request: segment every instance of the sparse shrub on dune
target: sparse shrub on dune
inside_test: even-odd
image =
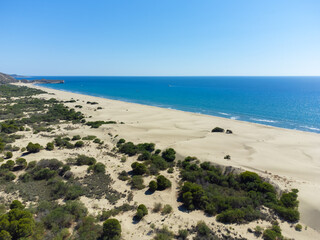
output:
[[[211,132],[224,132],[225,130],[223,128],[219,127],[215,127],[214,130],[213,128]]]

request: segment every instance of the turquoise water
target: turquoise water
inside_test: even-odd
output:
[[[47,79],[61,79],[65,80],[65,84],[46,84],[45,86],[51,88],[96,96],[125,101],[205,114],[280,127],[320,133],[320,77],[90,77],[84,76],[78,77],[71,77],[37,76],[30,79],[46,78]]]

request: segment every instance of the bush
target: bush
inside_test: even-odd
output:
[[[16,158],[16,162],[15,160],[17,167],[16,166],[17,170],[21,170],[26,168],[27,167],[27,163],[26,159],[22,158],[18,158],[17,160]]]
[[[178,234],[178,239],[185,240],[186,240],[189,234],[188,230],[186,229],[179,229]]]
[[[155,213],[160,211],[162,208],[162,204],[160,203],[155,203],[153,208],[153,212],[155,212]]]
[[[163,158],[168,162],[173,162],[175,159],[175,155],[176,153],[174,149],[170,148],[162,152],[162,158]]]
[[[54,150],[54,144],[52,142],[48,142],[46,146],[46,150],[50,151]]]
[[[149,186],[149,190],[152,192],[156,191],[158,187],[157,182],[153,180],[151,182],[150,180]]]
[[[123,171],[119,173],[118,179],[123,180],[121,181],[125,181],[129,180],[129,176],[127,172],[124,170]]]
[[[12,181],[16,178],[15,174],[14,174],[11,172],[7,172],[4,176],[6,181]]]
[[[107,219],[103,224],[103,233],[102,235],[103,239],[108,240],[116,240],[120,239],[121,235],[121,226],[118,220],[116,219]]]
[[[150,160],[151,156],[151,153],[147,151],[145,151],[140,155],[139,155],[138,159],[139,161],[143,161]]]
[[[72,141],[79,140],[81,139],[80,135],[75,135],[74,137],[73,135]]]
[[[1,169],[6,169],[10,171],[12,171],[14,167],[15,163],[13,160],[7,160],[7,162],[1,165]]]
[[[126,142],[128,143],[124,143],[120,145],[119,150],[122,153],[126,154],[130,156],[133,156],[137,154],[138,152],[138,148],[131,142]]]
[[[132,188],[140,190],[144,188],[145,187],[143,183],[144,183],[142,176],[138,175],[134,176],[133,176],[131,180],[131,184]]]
[[[96,163],[96,159],[92,157],[89,157],[85,155],[78,155],[78,157],[76,159],[76,165],[80,166],[85,165],[92,165]]]
[[[215,127],[214,130],[213,128],[211,132],[224,132],[224,129],[219,127]]]
[[[99,162],[93,165],[89,166],[88,171],[89,173],[92,169],[94,173],[103,173],[104,175],[105,171],[106,173],[105,166],[103,163],[99,163]]]
[[[133,162],[131,166],[133,170],[132,171],[134,175],[142,175],[146,173],[147,172],[147,168],[145,164],[136,162]]]
[[[172,212],[172,210],[173,210],[171,205],[167,204],[165,205],[164,206],[161,213],[164,214],[168,214]]]
[[[211,232],[210,228],[208,227],[204,221],[200,221],[197,223],[196,230],[198,235],[203,236],[209,236]]]
[[[10,209],[24,209],[25,207],[21,202],[17,200],[13,200],[11,204],[10,205]]]
[[[280,227],[277,225],[273,225],[270,229],[266,229],[263,233],[263,239],[266,240],[282,240],[283,238],[283,236],[282,236]]]
[[[297,231],[301,231],[302,229],[302,225],[301,224],[297,224],[296,226],[295,224],[295,230]]]
[[[84,146],[84,142],[82,141],[77,141],[74,146],[77,148],[80,148]]]
[[[139,220],[141,220],[144,216],[148,214],[148,211],[145,205],[144,204],[140,204],[137,209],[137,211],[135,217]]]
[[[161,175],[157,177],[157,186],[158,186],[157,190],[164,190],[170,187],[171,187],[171,183],[170,180],[169,180],[162,175]]]
[[[6,158],[7,159],[13,158],[11,157],[13,156],[12,152],[6,152],[5,156]]]
[[[35,153],[39,152],[41,148],[40,144],[36,143],[34,144],[31,142],[30,141],[26,148],[29,153]]]

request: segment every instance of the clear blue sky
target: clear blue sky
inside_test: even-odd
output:
[[[51,0],[0,0],[0,72],[36,75],[189,75],[320,75],[320,0],[125,0]]]

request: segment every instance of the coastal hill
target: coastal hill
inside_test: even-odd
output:
[[[47,84],[59,84],[64,83],[64,80],[40,79],[29,80],[25,79],[20,79],[18,80],[13,77],[20,77],[20,75],[13,74],[11,75],[5,74],[0,72],[0,84],[15,83],[19,82],[26,83],[30,83]]]
[[[18,82],[17,80],[9,75],[5,74],[0,72],[0,84],[13,83]]]

